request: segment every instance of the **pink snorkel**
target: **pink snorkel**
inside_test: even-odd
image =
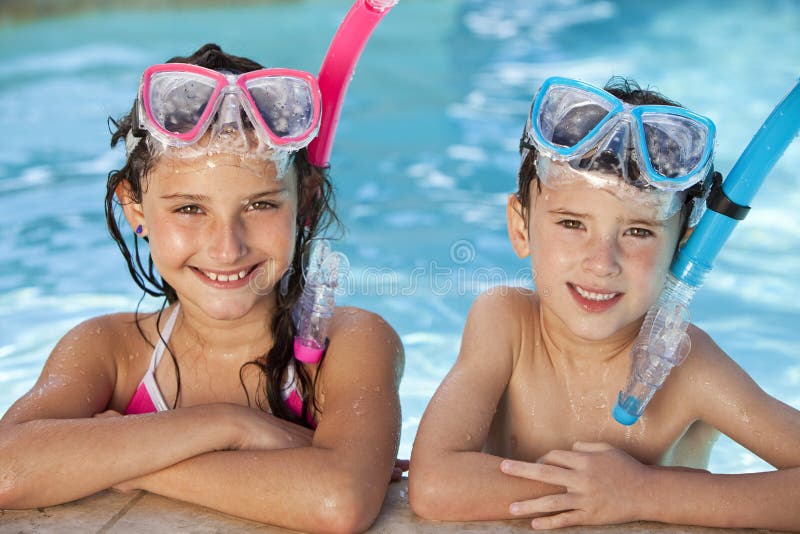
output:
[[[311,163],[317,166],[324,167],[328,165],[332,146],[339,117],[345,94],[356,64],[373,30],[388,11],[397,4],[398,0],[356,0],[335,34],[322,64],[318,77],[318,81],[322,97],[322,115],[319,133],[309,146],[308,151]]]
[[[318,78],[322,101],[322,115],[318,136],[307,146],[310,162],[318,167],[327,167],[338,121],[345,94],[356,64],[374,28],[398,0],[356,0],[337,31],[325,56]],[[297,334],[294,341],[294,357],[302,363],[316,363],[320,361],[327,346],[327,331],[335,306],[335,291],[339,279],[347,270],[347,260],[342,254],[332,252],[325,241],[316,243],[305,274],[306,282],[303,294],[297,304]]]

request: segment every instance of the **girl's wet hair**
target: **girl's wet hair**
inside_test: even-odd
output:
[[[635,105],[664,105],[682,107],[679,103],[670,99],[658,92],[650,89],[642,89],[637,82],[631,79],[618,76],[614,76],[604,85],[604,90],[628,104]],[[520,146],[520,154],[524,149],[528,149],[528,153],[522,163],[518,175],[518,188],[515,194],[520,202],[523,217],[527,222],[527,212],[530,204],[530,184],[535,180],[537,188],[541,192],[541,183],[536,171],[536,162],[538,155],[538,150],[523,142],[525,138],[524,133]],[[689,216],[692,210],[694,198],[703,195],[705,185],[702,181],[690,188],[686,198],[686,202],[681,210],[682,222],[681,236],[688,230]],[[634,158],[628,158],[628,162],[622,162],[628,165],[627,171],[629,176],[636,176],[640,174]],[[620,164],[620,162],[606,162],[599,158],[598,165],[607,164],[609,168]]]
[[[339,225],[333,206],[333,192],[327,169],[315,166],[309,162],[307,150],[303,148],[294,155],[293,163],[297,176],[297,233],[295,240],[293,261],[286,275],[285,291],[272,288],[276,292],[277,309],[270,326],[275,344],[267,353],[244,365],[240,370],[240,380],[250,403],[250,394],[244,386],[244,373],[247,367],[254,366],[260,370],[258,388],[254,396],[256,406],[279,417],[309,427],[308,419],[317,407],[314,394],[316,379],[301,365],[297,365],[296,377],[303,395],[302,414],[298,417],[288,410],[281,396],[281,389],[286,371],[293,359],[293,342],[296,330],[292,315],[292,309],[302,293],[305,283],[303,275],[304,261],[308,259],[311,242],[331,225]],[[134,282],[147,294],[165,298],[164,307],[179,300],[175,290],[159,276],[149,255],[143,261],[138,237],[134,233],[133,252],[129,248],[119,227],[119,202],[141,202],[148,174],[157,162],[157,155],[150,150],[150,143],[140,142],[131,152],[122,168],[109,172],[105,202],[105,215],[109,231],[122,253]],[[168,62],[188,63],[212,69],[239,74],[264,68],[250,59],[225,53],[216,44],[206,44],[189,56],[172,58]],[[109,118],[112,148],[125,139],[132,126],[134,107],[131,111],[117,120]],[[167,344],[175,366],[178,385],[174,408],[180,395],[180,371],[174,354]],[[128,198],[116,199],[116,192],[119,185],[127,186]],[[157,320],[157,326],[164,308],[163,305]]]

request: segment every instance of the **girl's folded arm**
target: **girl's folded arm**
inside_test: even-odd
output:
[[[363,311],[347,311],[341,314],[339,310],[331,332],[329,348],[322,363],[317,391],[321,391],[324,398],[318,426],[314,434],[312,446],[272,450],[247,450],[216,452],[199,456],[131,482],[132,486],[254,520],[309,532],[344,532],[363,531],[372,524],[380,511],[392,472],[399,442],[400,412],[398,388],[403,362],[402,344],[390,326],[377,316]]]
[[[108,409],[116,385],[117,365],[112,354],[114,337],[108,316],[84,322],[63,337],[54,349],[34,387],[11,407],[0,422],[0,471],[4,475],[0,488],[0,508],[26,508],[53,505],[76,499],[109,487],[118,482],[156,470],[201,453],[227,447],[233,433],[224,416],[228,409],[222,405],[193,408],[166,413],[129,417],[92,417]],[[216,418],[218,423],[208,424]]]
[[[413,448],[409,484],[409,501],[415,513],[429,519],[462,521],[510,518],[509,505],[514,502],[560,491],[559,487],[507,476],[501,472],[499,466],[503,458],[482,452],[499,401],[507,386],[513,371],[515,347],[519,347],[520,315],[517,307],[526,305],[523,295],[509,288],[510,294],[484,294],[475,301],[468,315],[458,359],[432,398],[421,421]]]
[[[800,530],[800,471],[800,412],[767,394],[703,332],[696,330],[691,341],[702,357],[695,357],[695,351],[684,365],[684,371],[693,375],[693,384],[701,384],[691,394],[700,418],[778,469],[762,473],[720,475],[667,471],[657,474],[659,481],[656,489],[665,500],[653,510],[656,520],[680,523],[728,527],[741,527]]]

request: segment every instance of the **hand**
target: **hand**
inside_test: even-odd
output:
[[[109,409],[103,412],[96,413],[91,417],[96,418],[121,417],[124,415],[114,410]]]
[[[549,529],[580,525],[616,524],[637,520],[640,509],[637,505],[637,499],[646,494],[645,482],[648,468],[623,451],[604,443],[575,442],[571,451],[555,450],[546,454],[535,463],[505,460],[500,464],[501,471],[510,475],[565,487],[567,492],[510,504],[510,512],[514,515],[551,514],[546,517],[538,517],[531,522],[534,529]]]
[[[140,489],[140,479],[144,477],[133,479],[115,484],[110,488],[111,490],[122,493],[126,493]]]
[[[403,473],[408,471],[410,462],[410,460],[396,459],[390,480],[392,482],[396,482],[402,479]]]
[[[314,431],[253,408],[236,405],[228,405],[232,416],[235,430],[235,437],[229,449],[238,450],[271,450],[311,446]]]

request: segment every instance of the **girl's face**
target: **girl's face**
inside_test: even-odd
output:
[[[221,320],[235,319],[245,315],[261,302],[274,299],[273,289],[293,260],[297,210],[297,176],[293,169],[277,180],[274,165],[268,162],[245,161],[235,156],[220,154],[196,159],[165,158],[158,162],[148,176],[139,208],[153,261],[159,273],[176,291],[181,301],[201,310],[210,318]]]
[[[544,311],[554,313],[572,334],[587,340],[603,340],[641,319],[660,293],[679,238],[680,213],[662,222],[655,219],[656,209],[645,202],[638,202],[628,193],[623,195],[611,184],[603,188],[577,183],[555,189],[542,186],[541,193],[532,182],[527,222],[509,208],[509,229],[515,249],[520,256],[531,255],[536,287]],[[638,192],[644,201],[647,192]]]

